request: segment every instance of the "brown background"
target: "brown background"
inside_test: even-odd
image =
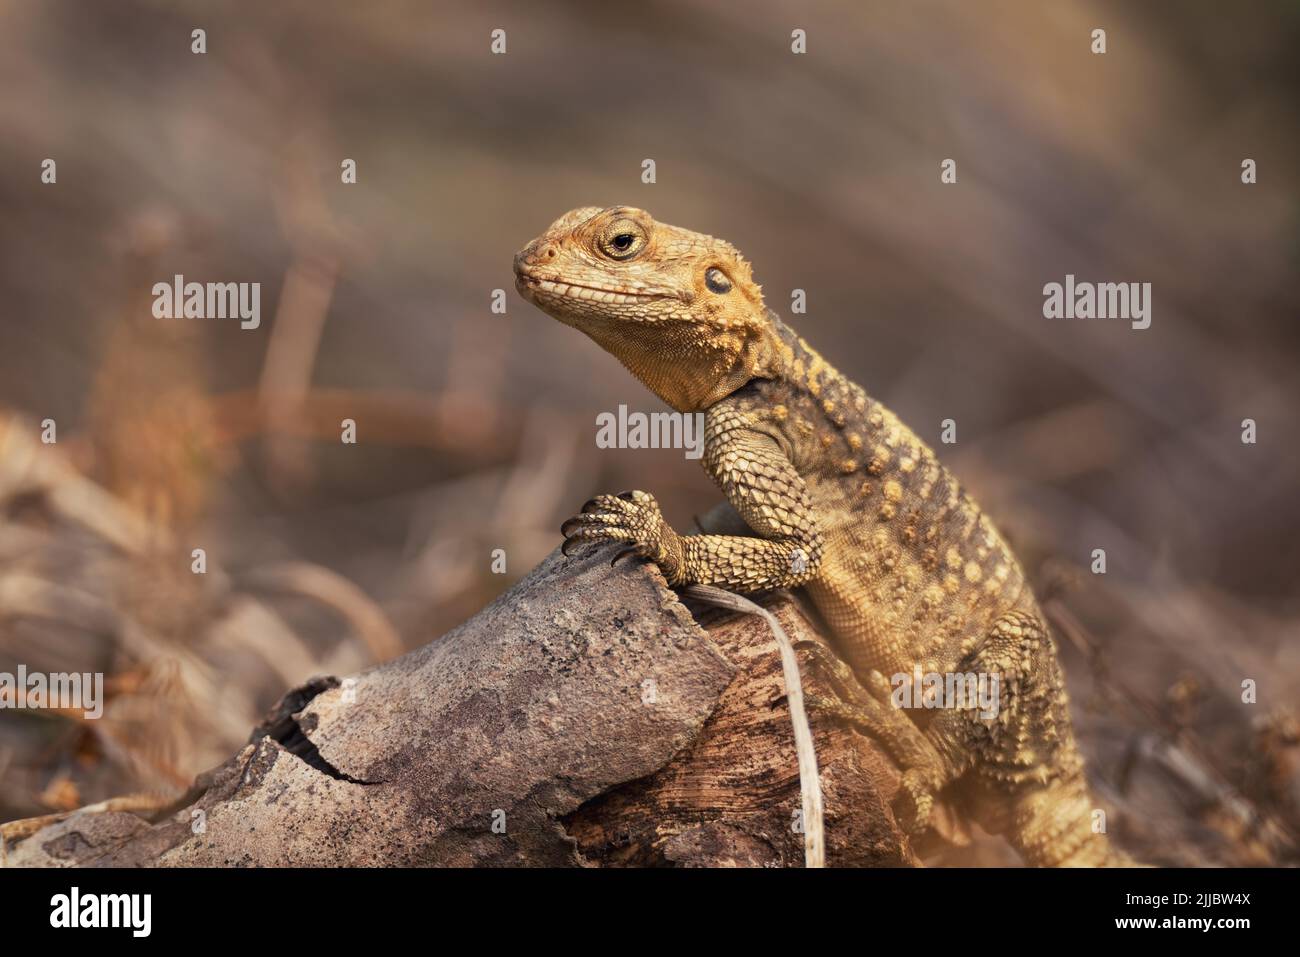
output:
[[[152,711],[91,726],[45,715],[0,713],[0,819],[35,814],[133,789],[168,789],[238,742],[236,730],[279,694],[293,671],[360,668],[378,654],[335,616],[293,598],[270,604],[300,645],[301,666],[268,667],[276,647],[230,649],[204,638],[227,609],[155,585],[202,545],[238,593],[271,563],[295,560],[330,568],[371,596],[410,648],[464,619],[558,544],[558,524],[592,493],[640,486],[657,494],[679,528],[717,498],[702,471],[675,451],[597,451],[593,419],[600,410],[661,408],[611,357],[518,299],[511,285],[511,255],[567,208],[621,203],[730,240],[747,254],[775,309],[788,314],[791,288],[807,289],[809,310],[795,328],[933,443],[943,418],[957,419],[959,443],[941,453],[1005,531],[1056,613],[1084,744],[1131,845],[1167,862],[1261,862],[1294,854],[1223,811],[1225,787],[1284,828],[1295,828],[1294,730],[1281,709],[1300,700],[1296,435],[1300,222],[1296,119],[1300,9],[1289,3],[754,3],[554,4],[17,2],[0,4],[0,402],[34,436],[38,419],[55,418],[68,461],[177,536],[178,555],[107,574],[79,569],[85,551],[60,517],[19,496],[5,504],[0,571],[94,591],[158,640],[145,646],[0,611],[0,667],[108,670],[123,710],[133,694],[158,696]],[[262,282],[262,326],[153,320],[149,287],[179,272],[189,280]],[[1151,282],[1153,326],[1042,319],[1042,286],[1069,273],[1082,280]],[[1206,775],[1198,787],[1148,757],[1153,741],[1178,743]],[[355,417],[361,444],[340,447],[336,423]],[[508,316],[488,312],[492,289],[508,289]],[[1239,703],[1242,678],[1259,681],[1259,704]],[[490,574],[491,549],[507,549],[509,575]],[[1107,549],[1108,575],[1088,574],[1090,552]],[[358,185],[339,184],[342,158],[358,161]],[[508,54],[490,55],[489,32],[507,29]],[[958,184],[940,184],[939,162],[957,159]],[[1242,158],[1258,161],[1259,184],[1240,183]],[[1258,421],[1258,445],[1240,443],[1242,418]],[[58,160],[57,186],[38,179],[44,157]],[[207,29],[208,54],[190,53],[192,28]],[[808,30],[808,54],[790,54],[794,27]],[[1109,52],[1090,53],[1092,28],[1107,29]],[[657,161],[658,183],[640,183],[642,159]],[[302,408],[273,401],[311,385]],[[136,760],[170,734],[163,758]],[[204,714],[222,700],[223,728]]]

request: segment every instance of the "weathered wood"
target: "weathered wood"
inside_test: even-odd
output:
[[[703,628],[651,567],[624,562],[611,570],[608,549],[580,558],[552,556],[515,587],[453,632],[409,654],[344,681],[328,677],[291,692],[254,733],[251,744],[198,782],[184,800],[154,821],[119,811],[81,811],[8,843],[7,863],[26,866],[375,865],[803,865],[802,836],[791,827],[801,802],[795,752],[776,643],[761,619],[701,613]],[[827,811],[827,860],[830,865],[906,865],[914,860],[888,809],[897,772],[869,740],[814,713],[813,726]],[[778,596],[769,603],[795,641],[821,641],[791,598]],[[814,671],[804,668],[806,692],[826,694]]]
[[[803,838],[791,827],[801,803],[797,763],[779,656],[767,627],[755,617],[729,616],[709,623],[707,636],[736,667],[736,678],[727,686],[697,739],[652,776],[623,785],[590,801],[564,820],[567,829],[587,857],[617,864],[802,866]],[[886,801],[897,787],[897,771],[869,739],[813,712],[811,717],[826,808],[827,861],[830,866],[914,864]],[[821,641],[792,599],[783,596],[770,605],[793,642]],[[804,669],[805,690],[830,695],[813,670]]]

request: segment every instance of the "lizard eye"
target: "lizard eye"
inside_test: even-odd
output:
[[[712,291],[716,293],[723,294],[729,292],[732,287],[730,280],[720,269],[713,267],[707,270],[705,276],[705,282],[707,287]]]
[[[612,259],[621,260],[629,259],[639,253],[645,244],[645,235],[639,226],[631,221],[621,221],[613,224],[604,234],[600,242],[601,250]]]

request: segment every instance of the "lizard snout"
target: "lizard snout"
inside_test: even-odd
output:
[[[544,240],[534,240],[516,254],[514,261],[514,271],[518,276],[528,276],[533,268],[550,262],[559,254],[555,243]]]

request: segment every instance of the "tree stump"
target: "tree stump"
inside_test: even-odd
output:
[[[320,678],[286,695],[237,755],[199,778],[183,800],[148,819],[125,811],[84,809],[26,835],[10,826],[6,863],[23,866],[449,866],[803,865],[798,770],[776,641],[761,618],[701,612],[699,624],[653,566],[628,561],[610,568],[611,548],[567,559],[555,553],[499,599],[441,639],[349,679]],[[910,865],[916,859],[889,811],[898,771],[869,738],[812,712],[825,809],[828,865]],[[777,594],[766,601],[794,641],[824,642],[792,598]],[[813,669],[803,668],[806,694],[830,696]]]

